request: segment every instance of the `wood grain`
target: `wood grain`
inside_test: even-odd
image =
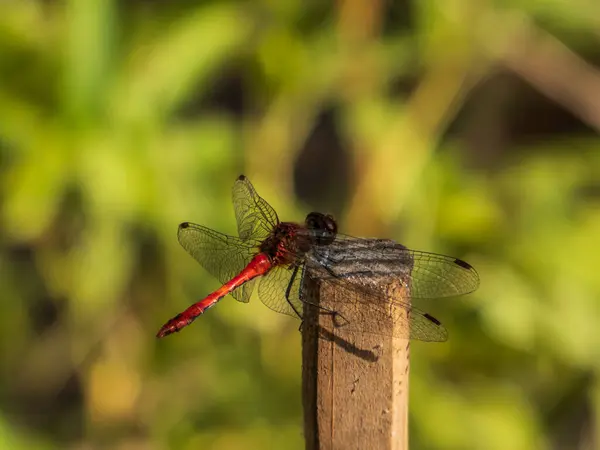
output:
[[[352,296],[360,294],[326,284],[322,285],[306,276],[304,283],[305,300],[310,303],[305,306],[305,318],[302,331],[303,347],[303,398],[306,448],[310,450],[350,450],[354,449],[399,450],[408,450],[408,410],[409,340],[392,338],[393,328],[406,324],[391,323],[365,324],[366,329],[380,329],[379,334],[344,331],[343,327],[335,326],[340,322],[331,314],[313,305],[319,305],[330,310],[337,311],[350,320]],[[407,285],[400,280],[394,280],[385,287],[390,297],[407,298]]]

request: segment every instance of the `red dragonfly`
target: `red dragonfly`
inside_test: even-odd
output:
[[[337,233],[337,224],[331,216],[315,212],[308,214],[304,223],[280,222],[274,209],[258,195],[248,179],[242,174],[234,183],[232,195],[239,237],[226,235],[200,225],[184,222],[179,226],[178,239],[183,248],[224,285],[168,321],[158,332],[157,337],[161,338],[184,328],[229,293],[240,302],[248,302],[257,281],[259,298],[267,306],[277,312],[303,318],[304,304],[302,286],[305,275],[358,293],[350,298],[360,298],[351,307],[343,329],[378,332],[361,327],[361,323],[381,323],[385,320],[398,324],[409,321],[408,326],[393,326],[394,336],[429,341],[446,341],[447,331],[438,319],[411,306],[411,300],[463,295],[476,290],[479,284],[479,276],[473,267],[461,259],[437,254],[411,250],[391,240],[355,238]],[[382,278],[389,279],[395,277],[410,280],[410,297],[391,300],[380,282]]]

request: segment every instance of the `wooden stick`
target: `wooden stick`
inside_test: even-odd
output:
[[[344,331],[344,327],[338,327],[336,318],[313,305],[318,305],[340,313],[350,321],[356,298],[360,294],[326,283],[321,284],[307,276],[304,281],[305,300],[310,304],[305,304],[302,334],[303,346],[303,401],[306,450],[370,449],[379,450],[408,450],[408,400],[409,350],[408,340],[390,337],[394,334],[408,336],[408,330],[398,330],[393,328],[406,325],[375,319],[380,323],[362,323],[364,329],[379,330],[379,334]],[[397,296],[405,301],[408,297],[401,280],[396,280],[385,287],[391,298]]]

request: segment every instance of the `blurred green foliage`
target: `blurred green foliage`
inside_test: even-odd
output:
[[[336,212],[345,232],[393,238],[410,247],[462,256],[478,268],[483,283],[478,293],[454,302],[432,302],[425,307],[445,322],[452,336],[447,344],[412,344],[410,448],[419,449],[600,449],[600,276],[600,119],[596,69],[580,58],[598,59],[600,5],[594,1],[398,1],[349,0],[332,4],[317,1],[189,2],[6,0],[0,8],[0,448],[223,449],[303,448],[300,388],[300,341],[296,322],[267,310],[256,298],[246,306],[228,298],[179,335],[157,342],[153,335],[164,321],[218,285],[176,244],[177,223],[190,220],[230,233],[235,232],[229,188],[243,171],[284,219],[299,220],[312,208]],[[570,47],[571,63],[560,64]]]

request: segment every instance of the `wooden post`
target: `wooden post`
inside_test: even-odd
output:
[[[312,305],[318,305],[340,313],[350,321],[352,312],[356,310],[355,297],[361,295],[329,283],[321,283],[305,276],[304,285],[305,298],[309,304],[305,304],[305,318],[302,331],[303,351],[303,370],[302,375],[303,389],[304,427],[307,450],[408,450],[408,397],[409,351],[408,339],[393,338],[392,334],[408,336],[408,330],[398,330],[393,328],[408,325],[372,318],[379,323],[362,323],[363,329],[380,330],[378,334],[344,331],[344,327],[337,327],[335,317]],[[406,301],[408,284],[396,278],[384,286],[391,299],[397,296]],[[360,321],[369,321],[368,315],[361,315]]]

